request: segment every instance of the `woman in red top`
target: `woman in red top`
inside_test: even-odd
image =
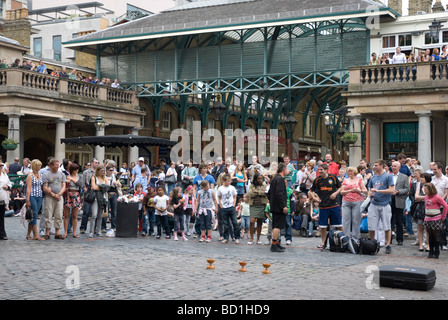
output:
[[[356,241],[360,241],[360,230],[361,214],[360,207],[364,200],[364,195],[368,192],[361,178],[357,177],[357,169],[354,167],[349,167],[346,172],[348,177],[343,181],[341,190],[342,200],[342,222],[345,234],[349,236]]]

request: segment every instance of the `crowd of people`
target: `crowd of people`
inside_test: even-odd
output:
[[[66,67],[56,68],[52,69],[48,69],[44,61],[40,60],[38,64],[37,64],[31,60],[23,60],[21,63],[21,60],[17,58],[9,66],[4,58],[0,65],[0,69],[15,68],[22,69],[26,71],[30,71],[43,74],[47,74],[53,76],[62,78],[95,84],[102,85],[114,88],[122,88],[117,78],[112,81],[110,78],[102,78],[101,80],[96,76],[89,75],[85,76],[74,68],[69,72],[68,72]]]
[[[246,238],[248,244],[262,244],[260,235],[265,234],[273,252],[282,252],[286,250],[281,241],[284,237],[286,245],[291,245],[294,228],[302,237],[320,237],[322,241],[318,248],[325,248],[328,229],[337,228],[359,243],[361,237],[361,225],[367,221],[367,235],[382,244],[387,254],[391,253],[392,238],[400,247],[408,235],[415,233],[412,226],[416,225],[416,245],[420,251],[428,251],[429,258],[438,258],[441,250],[447,250],[445,217],[447,213],[448,177],[442,173],[447,170],[438,162],[431,162],[429,170],[424,170],[417,159],[400,154],[390,163],[383,160],[375,161],[372,168],[364,159],[356,166],[349,166],[344,162],[335,163],[329,153],[323,161],[311,160],[296,167],[286,155],[278,162],[263,166],[255,156],[249,166],[230,159],[225,161],[221,158],[196,166],[191,159],[188,163],[166,163],[164,159],[150,167],[142,157],[129,167],[124,162],[120,168],[113,160],[104,160],[102,164],[95,157],[83,166],[64,158],[62,163],[50,156],[45,166],[38,160],[23,159],[22,165],[17,158],[11,165],[0,163],[0,239],[7,240],[4,224],[4,213],[12,207],[17,212],[23,207],[32,209],[33,217],[29,219],[26,239],[48,240],[54,227],[54,239],[65,239],[68,235],[78,239],[82,233],[92,237],[101,237],[109,229],[116,230],[117,202],[124,193],[130,193],[139,203],[139,232],[142,237],[152,236],[160,240],[163,232],[166,239],[187,241],[191,237],[207,243],[212,241],[212,231],[217,229],[221,243],[239,242]],[[11,191],[12,184],[9,178],[17,174],[24,176],[23,198]],[[11,204],[17,197],[23,201],[17,205]],[[83,212],[78,224],[78,213]]]
[[[371,54],[371,58],[369,62],[369,66],[374,66],[398,64],[428,62],[441,61],[448,60],[448,45],[443,45],[441,49],[438,48],[422,50],[421,49],[417,55],[413,52],[410,52],[408,56],[402,52],[401,47],[397,47],[395,53],[390,57],[388,53],[384,53],[378,56],[375,52]],[[409,66],[404,69],[401,65],[399,68],[393,70],[393,75],[394,79],[397,79],[397,71],[400,73],[399,82],[404,80],[403,76],[406,72],[406,80],[410,80],[411,73],[414,78],[418,69],[414,66]],[[432,76],[434,79],[436,75],[436,67],[433,65]],[[440,64],[440,75],[442,75],[444,67]],[[391,75],[389,69],[387,72],[388,79]],[[385,76],[384,70],[382,70],[382,76]],[[448,71],[448,65],[444,68]],[[448,78],[448,72],[444,75]]]

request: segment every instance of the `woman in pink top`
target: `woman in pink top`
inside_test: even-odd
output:
[[[448,207],[447,203],[437,194],[437,190],[432,183],[427,183],[423,186],[423,190],[425,194],[425,218],[423,224],[428,234],[429,250],[428,258],[434,258],[438,259],[440,252],[440,244],[439,231],[443,230],[447,213]],[[441,207],[443,208],[441,213]]]
[[[360,239],[360,230],[361,214],[360,207],[364,200],[364,195],[368,192],[361,178],[357,177],[357,168],[353,167],[349,167],[346,172],[348,177],[343,181],[341,190],[342,200],[342,222],[345,234],[349,236],[354,240],[358,242]]]

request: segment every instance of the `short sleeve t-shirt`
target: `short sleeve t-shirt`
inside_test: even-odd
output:
[[[211,189],[209,189],[206,191],[205,192],[202,188],[199,192],[198,190],[199,202],[199,209],[211,209],[213,206],[213,193]]]
[[[59,170],[55,173],[50,172],[52,171],[47,171],[42,174],[42,182],[43,184],[47,183],[53,193],[58,193],[60,192],[62,188],[62,184],[66,182],[66,175],[60,171]]]
[[[202,180],[205,180],[209,182],[209,186],[211,189],[211,184],[213,184],[215,183],[215,179],[211,175],[207,174],[204,179],[200,174],[199,174],[195,176],[193,182],[196,186],[197,185],[198,190],[202,189],[200,185]]]
[[[337,197],[334,199],[330,199],[331,194],[337,191],[341,186],[339,179],[334,174],[329,174],[327,178],[324,178],[320,176],[315,179],[311,188],[311,191],[315,192],[319,197],[321,201],[319,205],[320,208],[329,208],[333,207],[338,206],[338,202]]]
[[[381,176],[375,175],[369,180],[368,187],[370,189],[385,190],[389,188],[390,186],[394,186],[393,176],[385,171]],[[387,206],[391,201],[391,194],[377,193],[372,193],[371,203],[375,205],[383,206]]]
[[[221,203],[223,208],[228,208],[233,207],[234,201],[234,197],[238,196],[237,195],[237,192],[235,188],[231,185],[227,187],[223,186],[219,187],[218,190],[217,194],[218,198],[221,197]]]
[[[154,206],[158,208],[162,208],[166,209],[164,211],[160,211],[156,209],[155,212],[156,215],[167,215],[167,209],[166,211],[167,205],[167,201],[169,201],[169,197],[166,195],[160,196],[156,195],[158,196],[154,197]]]

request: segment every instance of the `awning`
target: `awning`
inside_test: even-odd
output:
[[[72,138],[67,138],[61,139],[61,143],[84,144],[88,144],[96,146],[105,147],[140,147],[144,149],[149,146],[163,146],[167,147],[176,145],[178,141],[172,141],[167,139],[161,138],[144,136],[134,135],[129,134],[127,135],[119,135],[97,136],[88,136]]]

